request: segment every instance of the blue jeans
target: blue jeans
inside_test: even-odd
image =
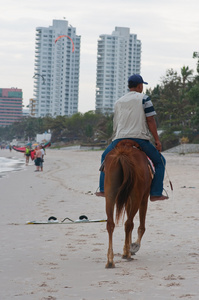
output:
[[[147,140],[134,138],[135,139],[129,138],[130,139],[135,141],[139,144],[142,149],[151,160],[153,162],[155,169],[155,173],[154,177],[152,181],[150,193],[151,196],[161,196],[163,191],[163,184],[165,169],[166,161],[162,154],[160,154],[158,150]],[[101,157],[101,162],[102,164],[106,156],[110,151],[114,149],[118,142],[125,139],[116,139],[109,145],[103,153]],[[105,173],[100,171],[100,175],[99,188],[101,192],[104,192],[104,183]]]

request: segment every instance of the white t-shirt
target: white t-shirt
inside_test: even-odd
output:
[[[45,154],[45,152],[43,148],[41,149],[42,157],[42,159]]]
[[[151,101],[149,97],[141,93],[131,91],[116,101],[115,106],[114,112],[113,129],[113,136],[112,140],[123,138],[137,138],[149,140],[151,137],[148,126],[146,121],[146,117],[152,116],[156,114]]]

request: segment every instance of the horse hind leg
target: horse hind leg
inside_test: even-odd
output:
[[[148,196],[146,200],[145,198],[141,204],[139,211],[140,224],[138,228],[138,237],[135,243],[132,243],[130,246],[130,251],[132,255],[136,255],[134,254],[139,251],[141,244],[141,240],[145,232],[145,223],[147,208],[148,200],[147,202]]]
[[[123,254],[122,258],[124,258],[130,260],[131,258],[131,254],[130,250],[131,240],[132,231],[134,227],[134,224],[132,219],[127,219],[127,221],[125,223],[125,241],[123,250]]]
[[[115,226],[114,221],[113,223],[113,218],[108,218],[107,221],[107,229],[109,236],[109,243],[107,255],[107,261],[106,268],[114,268],[115,266],[113,259],[114,258],[113,247],[113,233]]]
[[[107,257],[107,261],[106,268],[114,268],[115,266],[113,259],[114,258],[113,245],[113,234],[115,226],[114,219],[114,213],[115,201],[118,190],[118,188],[121,184],[121,167],[117,166],[110,172],[107,171],[110,169],[106,168],[107,172],[105,178],[105,186],[106,204],[107,224],[107,229],[109,237],[109,241]]]
[[[109,240],[107,256],[107,261],[106,268],[114,268],[115,266],[113,259],[114,258],[113,247],[113,233],[115,226],[115,224],[113,219],[114,209],[114,204],[115,204],[113,199],[115,198],[106,196],[106,205],[107,223],[107,228]]]

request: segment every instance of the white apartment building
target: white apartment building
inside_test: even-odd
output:
[[[141,64],[141,41],[137,39],[137,34],[130,34],[130,29],[125,27],[115,27],[115,31],[110,35],[104,34],[100,36],[98,41],[97,62],[96,90],[96,101],[95,105],[96,111],[104,113],[113,113],[114,104],[119,98],[128,92],[128,78],[133,74],[140,74]]]
[[[78,110],[79,86],[80,51],[80,43],[81,37],[76,35],[76,28],[72,27],[66,20],[53,20],[53,25],[48,27],[36,27],[35,54],[34,81],[34,110],[33,115],[36,117],[42,117],[48,115],[55,117],[59,115],[65,115],[69,116],[79,111]]]

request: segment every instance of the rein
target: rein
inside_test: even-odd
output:
[[[160,155],[161,159],[166,172],[169,182],[171,190],[173,191],[173,186],[168,174],[168,172],[165,164],[164,163],[163,159],[162,158],[161,153]]]

